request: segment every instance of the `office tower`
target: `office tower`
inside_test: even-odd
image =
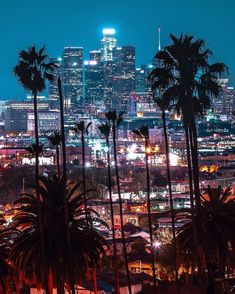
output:
[[[60,129],[60,115],[59,110],[54,110],[56,111],[43,111],[38,113],[38,123],[39,131],[44,132],[54,131]],[[27,113],[27,133],[34,133],[35,124],[34,113],[30,112],[31,113]]]
[[[123,46],[121,47],[113,48],[113,83],[112,87],[113,91],[113,106],[118,108],[121,110],[126,111],[126,109],[128,98],[135,90],[135,47],[131,46]]]
[[[136,68],[135,75],[135,93],[139,96],[141,101],[144,102],[150,102],[152,97],[151,87],[149,81],[148,82],[148,77],[153,68],[153,66],[151,65],[141,65],[141,67],[140,68]]]
[[[229,87],[228,84],[228,79],[220,79],[219,82],[221,86],[222,90],[219,96],[220,97],[215,98],[213,102],[213,108],[215,113],[217,114],[228,115],[232,115],[232,112],[235,111],[235,91],[234,87]]]
[[[50,82],[49,87],[49,101],[50,109],[58,109],[59,107],[59,98],[58,83],[58,79],[60,75],[61,68],[62,62],[62,58],[50,58],[50,62],[54,63],[56,66],[55,70],[54,68],[53,76],[54,78],[52,82]]]
[[[113,58],[112,53],[113,47],[114,49],[117,45],[117,41],[115,38],[115,30],[111,28],[105,28],[107,29],[103,29],[103,37],[101,41],[101,57],[102,61],[112,61]]]
[[[106,61],[105,63],[104,61],[104,66],[103,70],[104,70],[103,74],[104,78],[103,85],[103,95],[104,103],[106,107],[107,110],[109,110],[112,108],[113,94],[113,62],[111,61]]]
[[[100,62],[102,58],[101,51],[102,50],[93,50],[91,51],[90,52],[90,60],[94,60],[98,62]]]
[[[103,100],[104,94],[104,67],[103,62],[99,61],[92,59],[94,60],[84,61],[85,69],[85,105],[93,105],[97,107],[102,106],[104,102]]]
[[[83,47],[65,47],[63,52],[61,72],[62,85],[62,89],[65,103],[66,110],[70,110],[80,106],[81,100],[82,100],[83,88],[82,82],[83,82]]]
[[[34,106],[32,101],[10,101],[6,103],[5,118],[5,127],[6,131],[17,132],[27,132],[27,114],[29,113],[33,113]],[[38,102],[37,108],[39,113],[40,112],[45,111],[49,111],[49,106],[48,102]]]

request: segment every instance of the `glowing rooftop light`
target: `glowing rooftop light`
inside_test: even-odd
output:
[[[59,57],[56,59],[60,62],[63,60],[61,59],[63,58]]]
[[[103,35],[114,35],[116,33],[115,29],[111,28],[104,28],[102,32],[103,32]]]

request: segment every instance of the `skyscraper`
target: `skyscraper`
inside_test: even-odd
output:
[[[62,63],[62,59],[60,58],[50,58],[50,62],[54,63],[57,67],[54,70],[53,74],[54,78],[52,82],[50,82],[49,89],[49,104],[51,109],[55,109],[59,108],[59,99],[58,82],[58,78],[60,75],[61,67]]]
[[[93,60],[89,60],[84,62],[85,68],[85,105],[90,105],[88,104],[94,105],[98,107],[102,105],[104,103],[103,99],[104,95],[104,69],[103,62],[101,61]]]
[[[150,83],[148,81],[148,77],[153,68],[153,66],[151,65],[141,65],[141,67],[140,68],[136,68],[135,75],[135,91],[137,95],[141,98],[142,102],[149,102],[151,98],[152,95]]]
[[[135,90],[135,47],[131,46],[123,46],[121,47],[113,48],[113,103],[114,107],[122,108],[122,110],[126,110],[127,101],[129,97]]]
[[[232,112],[235,111],[235,88],[233,87],[229,87],[228,84],[228,79],[221,79],[220,82],[220,84],[222,88],[222,90],[219,96],[215,99],[214,100],[213,104],[214,112],[217,114],[232,115]]]
[[[101,55],[102,61],[112,61],[113,58],[112,53],[113,47],[114,49],[117,45],[117,41],[115,38],[115,30],[111,28],[107,28],[103,29],[103,37],[101,41]]]
[[[65,47],[63,53],[61,72],[62,84],[62,88],[65,101],[65,105],[66,109],[72,109],[75,107],[79,106],[82,99],[83,87],[82,89],[83,75],[83,47]]]

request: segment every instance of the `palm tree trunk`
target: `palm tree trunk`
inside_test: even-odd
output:
[[[192,125],[190,129],[190,131],[192,138],[192,144],[191,148],[192,154],[193,172],[194,185],[195,193],[195,197],[196,207],[198,212],[196,212],[200,215],[200,196],[199,177],[199,173],[198,154],[197,135],[196,124],[195,126],[195,121],[192,121]]]
[[[193,150],[191,149],[193,148],[192,133],[190,132],[190,128],[185,124],[186,143],[187,149],[187,153],[188,169],[190,186],[190,198],[191,208],[192,218],[193,234],[194,238],[195,248],[198,248],[198,239],[199,223],[200,222],[196,221],[201,219],[197,217],[195,215],[195,207],[194,203],[193,190],[191,190],[193,186],[193,183],[194,179],[192,173],[192,162],[193,160],[191,159]],[[197,263],[198,268],[199,278],[201,278],[202,272],[202,268],[201,261],[202,260],[198,259],[198,265]]]
[[[61,80],[62,79],[58,78],[58,84],[60,103],[60,113],[61,133],[62,150],[63,164],[63,172],[62,176],[63,180],[64,198],[64,205],[65,223],[66,235],[68,251],[68,257],[69,263],[67,270],[67,276],[68,284],[71,288],[72,290],[72,294],[75,294],[74,276],[73,267],[72,250],[70,237],[69,226],[68,203],[68,201],[66,191],[67,174],[66,173],[66,145],[65,141],[64,120],[64,108],[62,90],[61,84]]]
[[[124,229],[123,226],[124,226],[123,219],[123,214],[122,203],[120,187],[119,174],[117,160],[117,156],[116,137],[116,128],[115,123],[113,123],[112,130],[113,137],[114,155],[115,168],[117,187],[118,193],[119,207],[120,215],[121,231],[122,239],[123,249],[125,264],[126,272],[127,276],[128,288],[129,294],[132,294],[131,283],[130,279],[130,275],[128,265],[127,253],[125,241]]]
[[[148,156],[147,150],[148,146],[148,140],[145,136],[145,156],[146,170],[147,188],[147,210],[149,227],[150,237],[150,243],[152,250],[152,256],[151,254],[152,260],[152,267],[153,275],[154,287],[155,293],[157,290],[156,274],[155,269],[155,257],[154,250],[153,237],[152,220],[151,215],[151,211],[150,192],[150,176],[148,160],[149,157]]]
[[[112,236],[114,251],[114,262],[115,280],[116,290],[117,294],[120,294],[120,289],[119,280],[118,269],[117,250],[117,248],[115,236],[115,230],[114,215],[113,202],[112,197],[111,178],[111,168],[110,151],[110,147],[109,140],[107,137],[106,142],[106,144],[108,149],[107,154],[108,172],[108,185],[110,204],[111,217],[112,229]]]
[[[39,136],[38,123],[37,102],[37,90],[33,92],[34,113],[34,121],[35,127],[34,125],[35,133],[35,142],[36,146],[35,155],[35,180],[36,190],[37,206],[38,218],[39,226],[40,238],[40,242],[42,253],[42,260],[43,264],[46,264],[46,258],[45,245],[43,228],[43,224],[41,207],[41,203],[39,189]],[[47,273],[46,271],[43,275],[44,282],[45,288],[46,293],[49,293],[47,277]]]
[[[82,169],[83,185],[84,201],[85,213],[87,223],[88,222],[87,205],[86,188],[86,182],[85,165],[85,138],[83,133],[81,134],[82,150]]]
[[[190,200],[191,208],[193,211],[194,207],[194,203],[193,186],[192,168],[191,160],[190,145],[189,133],[188,128],[185,123],[184,129],[185,128],[186,146],[186,150],[187,156],[188,170],[189,182]]]
[[[59,179],[60,177],[60,168],[59,153],[59,146],[56,146],[56,155],[57,169],[57,173]]]
[[[167,171],[167,175],[169,191],[170,205],[171,212],[172,230],[173,237],[174,255],[174,263],[175,277],[177,285],[178,287],[178,274],[176,257],[177,253],[176,242],[175,221],[174,214],[173,197],[172,193],[171,176],[170,169],[169,150],[168,138],[167,134],[166,119],[165,112],[163,109],[162,114],[163,128],[164,132],[165,148],[166,159]]]

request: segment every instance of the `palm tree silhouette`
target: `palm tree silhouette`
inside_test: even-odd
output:
[[[198,259],[200,259],[202,264],[208,270],[208,286],[207,293],[214,293],[215,291],[215,280],[220,279],[224,280],[225,276],[225,266],[229,251],[229,243],[232,248],[233,252],[235,249],[234,243],[235,239],[234,235],[235,215],[235,202],[234,198],[230,198],[231,192],[230,188],[224,189],[219,186],[215,188],[208,187],[201,196],[201,213],[199,221],[203,223],[204,232],[198,229],[197,236],[198,234],[198,243],[196,249],[193,241],[192,218],[191,210],[186,209],[181,211],[181,215],[184,210],[186,217],[189,221],[178,231],[177,240],[180,260],[187,268],[191,267],[194,269]],[[221,293],[223,293],[221,289],[215,293]],[[199,218],[198,213],[195,218]]]
[[[219,95],[221,88],[218,82],[218,77],[226,71],[226,66],[222,63],[209,64],[209,58],[212,54],[211,50],[205,47],[204,41],[200,39],[196,40],[191,36],[180,34],[182,35],[178,38],[171,34],[172,45],[167,46],[161,51],[157,53],[155,57],[160,65],[154,70],[165,70],[167,76],[170,76],[170,80],[163,93],[162,98],[167,104],[174,108],[175,112],[182,115],[185,132],[190,190],[191,209],[194,205],[194,196],[196,206],[197,215],[200,215],[201,205],[200,200],[199,177],[198,154],[197,139],[196,120],[198,116],[202,116],[211,106],[213,97],[214,99]],[[193,220],[193,228],[195,244],[199,242],[197,234],[196,226],[201,228],[203,232],[202,223],[197,221],[200,217]],[[159,76],[166,80],[164,74],[159,74],[154,82],[161,84]],[[200,258],[198,265],[199,272],[201,272]],[[194,213],[192,210],[192,217],[194,218]],[[194,187],[194,195],[193,194]]]
[[[60,291],[57,293],[64,293],[64,287],[65,283],[71,289],[74,287],[73,282],[79,284],[86,280],[95,266],[99,268],[100,259],[104,251],[105,240],[92,225],[95,211],[88,209],[86,219],[82,208],[84,200],[84,193],[80,193],[80,183],[74,184],[67,182],[66,189],[66,196],[68,201],[69,223],[69,233],[71,240],[71,249],[73,258],[70,260],[67,243],[67,229],[64,220],[64,180],[55,176],[51,178],[40,177],[40,204],[44,215],[43,230],[45,242],[46,263],[41,259],[42,253],[41,247],[39,241],[40,235],[37,218],[38,218],[36,190],[37,188],[33,186],[33,193],[24,193],[16,203],[16,211],[11,226],[13,228],[15,236],[10,253],[10,259],[14,264],[15,268],[21,271],[24,280],[28,280],[32,286],[35,283],[38,289],[42,289],[44,280],[44,272],[48,273],[47,277],[50,292],[53,287]],[[74,281],[70,281],[66,275],[73,267],[74,277]],[[95,214],[96,221],[99,221],[99,217]]]
[[[186,140],[190,146],[195,199],[197,210],[200,210],[200,200],[199,179],[198,160],[196,118],[205,113],[205,111],[211,108],[212,98],[216,98],[219,95],[221,88],[218,82],[218,77],[226,71],[226,66],[222,63],[209,64],[209,58],[212,54],[211,50],[205,47],[205,43],[202,39],[194,40],[193,36],[183,35],[183,34],[178,38],[171,34],[170,36],[173,44],[165,47],[164,50],[156,54],[156,59],[165,64],[165,67],[170,71],[173,78],[169,86],[164,93],[164,99],[174,105],[174,109],[178,114],[182,114],[186,136]]]
[[[107,163],[108,169],[107,167],[108,175],[108,186],[109,194],[110,206],[111,216],[112,234],[114,253],[114,266],[115,274],[116,290],[118,294],[120,293],[119,279],[118,272],[118,267],[117,252],[117,248],[115,236],[115,232],[114,213],[112,195],[112,190],[111,181],[112,183],[111,174],[111,169],[110,150],[110,143],[109,139],[111,131],[111,128],[110,123],[106,122],[107,123],[104,123],[98,127],[102,135],[105,137],[107,149]]]
[[[56,67],[54,63],[48,62],[47,63],[48,57],[45,53],[45,45],[37,52],[35,45],[26,50],[22,50],[19,54],[19,59],[18,64],[14,67],[13,72],[17,77],[21,85],[27,90],[31,91],[33,98],[34,110],[35,132],[34,130],[36,148],[35,149],[35,177],[36,187],[39,187],[39,153],[38,155],[39,147],[39,138],[37,104],[37,97],[38,93],[42,92],[46,87],[46,81],[53,81],[53,75],[52,73],[55,67]],[[39,194],[37,191],[38,205],[38,220],[40,228],[41,242],[42,251],[44,251],[44,239],[42,229],[42,217],[40,209],[40,204]],[[45,275],[46,291],[47,293],[46,273]],[[45,255],[43,252],[43,259],[45,259]]]
[[[170,101],[164,98],[164,90],[171,84],[174,77],[170,69],[162,62],[159,66],[151,72],[148,78],[150,82],[154,100],[162,113],[162,118],[164,135],[165,147],[166,162],[167,174],[168,184],[170,203],[171,214],[172,230],[174,250],[174,254],[175,274],[176,281],[178,284],[178,273],[176,259],[176,254],[177,252],[175,239],[176,241],[175,223],[174,212],[173,197],[172,193],[171,176],[170,168],[169,149],[166,120],[166,111],[170,109]],[[193,200],[192,179],[190,182],[190,191],[191,207],[193,207]],[[189,173],[191,176],[191,168],[189,168]]]
[[[62,139],[61,134],[59,131],[53,131],[55,132],[51,134],[47,137],[51,145],[53,145],[56,149],[56,155],[57,171],[58,177],[60,177],[60,161],[59,157],[60,157],[59,151],[59,147],[61,143]]]
[[[148,218],[150,237],[150,242],[152,250],[152,266],[154,285],[155,291],[157,291],[156,275],[155,270],[155,266],[154,247],[154,242],[153,230],[151,212],[150,190],[150,181],[149,162],[149,156],[150,152],[148,150],[149,146],[150,148],[149,139],[149,131],[148,126],[142,126],[138,129],[133,131],[137,136],[144,139],[145,147],[145,159],[146,171],[147,191],[147,208]]]
[[[88,130],[92,123],[90,122],[86,125],[84,121],[78,121],[80,122],[76,123],[75,127],[71,129],[75,132],[75,133],[80,135],[81,136],[82,150],[82,167],[83,185],[83,190],[85,194],[86,188],[86,178],[85,167],[86,169],[85,160],[85,135],[89,134],[88,133]],[[87,204],[86,197],[85,195],[84,199],[85,213],[87,209]]]
[[[115,167],[116,179],[119,205],[120,221],[121,236],[122,240],[124,257],[126,270],[129,294],[133,293],[132,292],[131,286],[130,275],[128,265],[127,252],[125,240],[124,230],[123,225],[124,227],[123,216],[123,211],[121,194],[120,185],[119,174],[117,158],[117,149],[116,142],[117,130],[119,126],[123,119],[123,116],[124,112],[120,112],[118,115],[115,109],[114,111],[109,111],[105,113],[106,119],[110,122],[112,131],[113,146],[113,150]]]

